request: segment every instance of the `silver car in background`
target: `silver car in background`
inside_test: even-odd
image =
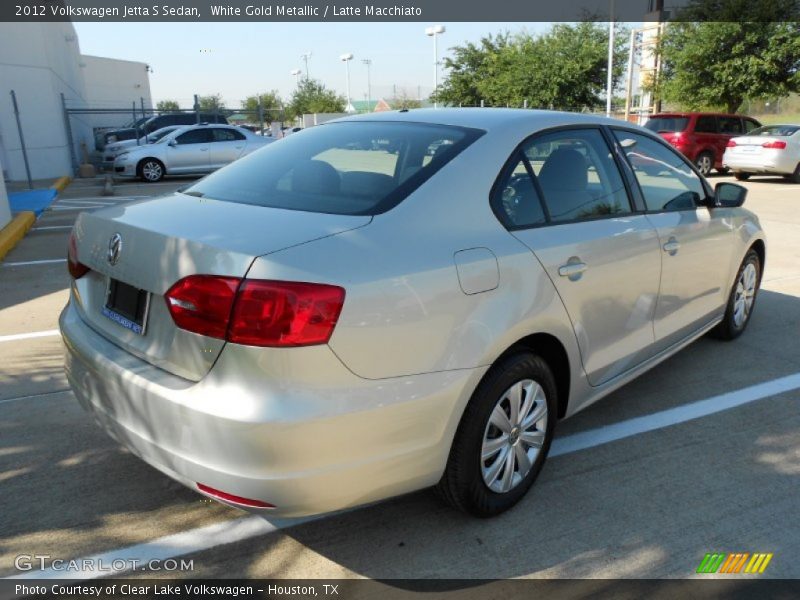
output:
[[[138,177],[147,182],[157,182],[167,175],[203,174],[212,172],[250,153],[275,141],[274,139],[257,135],[246,129],[234,126],[215,124],[201,124],[181,127],[162,137],[155,143],[142,146],[132,146],[118,154],[114,161],[114,176],[119,177]]]
[[[164,127],[138,139],[126,140],[107,144],[103,150],[103,157],[102,161],[104,167],[112,168],[116,157],[123,153],[142,145],[155,143],[168,134],[180,128],[182,126],[172,126]]]
[[[729,141],[723,157],[723,166],[732,170],[737,180],[747,180],[752,174],[777,174],[794,183],[800,183],[800,125],[766,125],[752,131],[748,135],[734,138]]]
[[[79,402],[109,434],[156,468],[209,497],[250,510],[296,516],[349,507],[432,486],[452,505],[481,517],[508,510],[525,494],[544,464],[556,424],[643,373],[707,332],[729,340],[743,333],[752,314],[765,261],[765,238],[756,216],[741,207],[746,189],[728,182],[711,188],[683,156],[650,131],[614,120],[568,113],[497,109],[444,109],[407,111],[351,117],[298,132],[207,177],[182,192],[81,214],[70,238],[71,297],[59,320],[66,347],[66,374]]]

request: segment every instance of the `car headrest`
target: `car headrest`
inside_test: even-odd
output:
[[[588,170],[586,161],[583,155],[575,149],[569,148],[558,148],[545,161],[538,176],[539,183],[543,189],[566,191],[579,191],[586,190],[588,185]]]
[[[333,166],[326,162],[318,160],[308,160],[297,163],[294,167],[292,175],[292,190],[296,192],[314,194],[338,194],[340,190],[341,180],[339,173]]]

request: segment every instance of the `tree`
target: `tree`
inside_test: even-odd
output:
[[[156,107],[157,111],[162,112],[175,112],[179,110],[179,105],[177,101],[173,100],[162,100],[157,103]]]
[[[432,96],[433,100],[453,105],[479,105],[482,100],[489,106],[523,106],[525,102],[531,107],[556,108],[574,110],[598,107],[604,104],[607,79],[608,29],[605,24],[587,21],[575,24],[557,24],[541,35],[502,33],[485,37],[477,45],[472,43],[453,48],[453,57],[444,59],[445,65],[449,72],[447,79]],[[627,36],[623,25],[617,25],[613,66],[613,80],[615,88],[623,73],[626,57]]]
[[[344,112],[346,107],[346,99],[332,90],[328,90],[319,80],[305,79],[300,81],[289,102],[287,109],[287,117],[291,119],[303,114],[324,113],[337,113]]]
[[[775,13],[773,22],[682,22],[669,24],[658,48],[664,65],[660,80],[651,86],[657,97],[691,110],[704,109],[721,109],[729,113],[735,113],[746,99],[780,98],[800,90],[800,24],[796,22],[782,22],[783,17]]]
[[[404,88],[391,99],[389,103],[393,109],[413,109],[420,108],[422,105],[420,100],[411,97]]]
[[[241,104],[243,110],[250,112],[251,118],[254,122],[258,120],[259,100],[263,111],[263,118],[266,123],[270,123],[278,116],[283,104],[276,89],[271,91],[255,95],[248,96]]]
[[[225,109],[224,101],[219,93],[214,95],[202,96],[198,97],[198,103],[199,111],[213,113],[223,112]]]

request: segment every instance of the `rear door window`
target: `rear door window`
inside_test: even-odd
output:
[[[704,115],[702,116],[698,116],[695,125],[694,131],[697,133],[718,133],[717,124],[717,120],[716,116]]]
[[[245,136],[240,132],[236,131],[232,129],[215,127],[217,128],[212,128],[213,136],[215,142],[224,142],[244,140]]]
[[[720,127],[720,132],[729,135],[742,135],[744,132],[741,118],[737,117],[719,117]]]

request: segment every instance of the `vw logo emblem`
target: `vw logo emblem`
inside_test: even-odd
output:
[[[107,259],[110,265],[115,265],[119,260],[122,248],[122,238],[119,233],[115,233],[110,239],[108,248]]]

